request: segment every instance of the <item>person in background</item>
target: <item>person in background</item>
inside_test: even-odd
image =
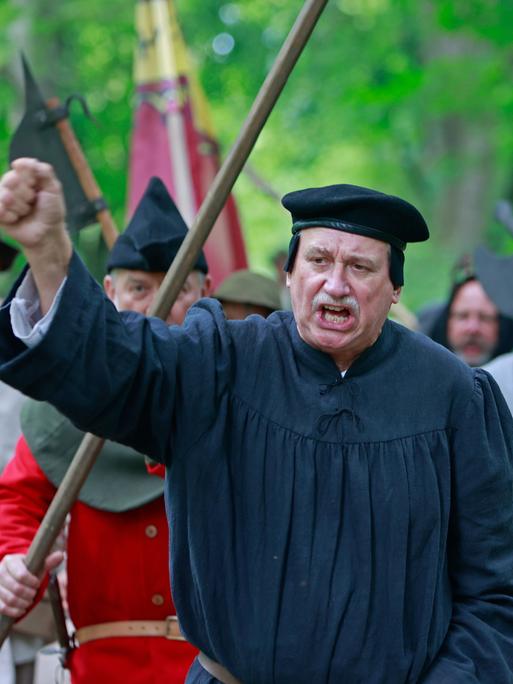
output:
[[[15,625],[0,651],[0,683],[5,684],[30,684],[34,681],[35,661],[38,652],[44,644],[52,640],[55,634],[50,606],[46,600],[39,604],[38,609],[31,616]],[[17,441],[21,433],[20,418],[20,410],[26,399],[21,393],[0,381],[0,474],[11,458]],[[10,267],[17,252],[13,247],[0,240],[0,271],[6,270]],[[49,683],[53,684],[53,676]]]
[[[71,619],[76,629],[66,663],[73,684],[107,683],[112,684],[181,684],[197,652],[181,635],[169,589],[167,524],[163,496],[163,468],[129,448],[107,441],[71,512],[67,544],[68,605]],[[29,400],[22,411],[22,436],[17,445],[15,454],[0,479],[0,612],[18,618],[37,601],[45,584],[24,569],[23,560],[29,544],[84,435],[49,404]],[[162,182],[154,177],[150,182],[125,232],[118,238],[109,257],[104,284],[105,292],[118,309],[146,314],[164,277],[186,234],[187,228]],[[201,253],[168,317],[168,324],[181,324],[190,305],[210,292],[210,280],[205,256]],[[56,552],[47,559],[48,571],[60,563],[63,554]]]
[[[432,339],[450,350],[471,367],[479,367],[501,354],[513,348],[513,319],[502,315],[488,295],[476,274],[471,260],[466,259],[464,267],[455,277],[447,303],[440,309],[427,333]]]
[[[9,684],[31,684],[33,680],[35,655],[44,642],[42,638],[26,636],[13,631],[0,650],[0,681]],[[0,474],[12,456],[15,445],[21,433],[19,414],[22,404],[26,399],[21,393],[4,383],[0,382]],[[2,251],[2,243],[0,243],[0,262]]]
[[[256,314],[266,317],[275,311],[281,308],[280,292],[278,284],[272,279],[249,270],[244,269],[235,272],[228,276],[215,291],[213,296],[221,302],[225,315],[229,319],[237,319],[241,320],[252,314]]]

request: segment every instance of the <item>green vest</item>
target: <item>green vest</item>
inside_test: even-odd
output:
[[[139,507],[154,500],[163,494],[164,482],[160,477],[148,474],[146,467],[145,457],[135,450],[107,440],[79,494],[80,501],[94,508],[112,512],[122,512]],[[49,404],[28,399],[21,410],[21,426],[23,434],[36,461],[48,479],[58,488],[84,435],[72,423]]]

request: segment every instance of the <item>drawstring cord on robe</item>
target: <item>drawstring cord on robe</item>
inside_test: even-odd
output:
[[[350,416],[353,422],[353,425],[360,433],[363,429],[363,422],[359,416],[354,410],[347,408],[339,408],[330,413],[323,414],[318,418],[316,427],[319,434],[322,435],[326,434],[332,422],[345,415]],[[319,392],[321,396],[326,394],[332,390],[335,387],[343,383],[343,379],[341,375],[334,382],[320,386]],[[356,388],[353,387],[352,382],[347,385],[351,398],[351,403],[353,403]]]

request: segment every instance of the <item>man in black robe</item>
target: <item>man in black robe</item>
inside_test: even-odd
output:
[[[107,302],[72,250],[65,229],[61,190],[50,168],[33,160],[18,160],[0,182],[0,220],[21,243],[31,268],[0,312],[0,378],[36,398],[50,401],[82,428],[126,443],[161,460],[167,467],[166,496],[171,532],[171,567],[174,599],[184,635],[204,652],[187,677],[189,683],[228,682],[295,684],[495,684],[513,681],[513,422],[501,394],[487,372],[470,368],[430,340],[386,319],[390,305],[400,298],[405,242],[428,239],[424,218],[406,201],[362,187],[340,185],[291,193],[282,200],[294,220],[287,268],[293,311],[227,322],[217,301],[203,300],[191,308],[182,329],[132,314],[121,315]]]

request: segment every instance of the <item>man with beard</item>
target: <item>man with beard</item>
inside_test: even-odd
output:
[[[513,320],[501,314],[473,272],[467,272],[462,278],[454,283],[447,305],[441,309],[428,333],[431,338],[454,352],[459,358],[472,367],[481,366],[497,356],[513,348]]]
[[[72,509],[67,542],[68,610],[75,629],[73,647],[66,660],[73,684],[99,682],[141,684],[157,683],[164,679],[168,684],[181,684],[197,652],[181,635],[170,593],[167,569],[168,539],[164,499],[164,468],[131,449],[108,441]],[[24,560],[27,549],[83,437],[82,433],[50,404],[29,400],[22,410],[22,434],[13,457],[0,478],[0,612],[18,619],[38,601],[46,584],[26,570]],[[153,177],[124,233],[117,240],[109,256],[104,284],[106,294],[118,309],[146,314],[165,274],[187,233],[187,227],[162,182]],[[190,305],[209,293],[210,281],[205,257],[201,253],[168,317],[168,324],[181,324]],[[62,561],[62,552],[53,552],[46,560],[46,569],[50,571]]]
[[[160,320],[120,314],[106,302],[72,250],[65,229],[61,191],[50,168],[34,160],[18,160],[0,182],[0,220],[22,245],[31,266],[20,288],[34,287],[35,296],[23,302],[16,284],[6,309],[0,310],[0,378],[34,396],[52,401],[82,427],[149,452],[167,466],[166,497],[170,527],[173,594],[184,635],[203,651],[188,675],[187,683],[260,682],[267,684],[357,684],[496,684],[513,678],[513,422],[499,389],[486,371],[472,369],[424,336],[386,319],[390,307],[401,295],[405,243],[428,239],[428,229],[420,213],[409,202],[370,189],[344,184],[291,192],[282,199],[294,222],[286,269],[293,310],[228,322],[218,302],[206,299],[191,308],[182,327],[168,327]],[[20,319],[39,340],[18,339]],[[27,320],[27,307],[38,314]]]

